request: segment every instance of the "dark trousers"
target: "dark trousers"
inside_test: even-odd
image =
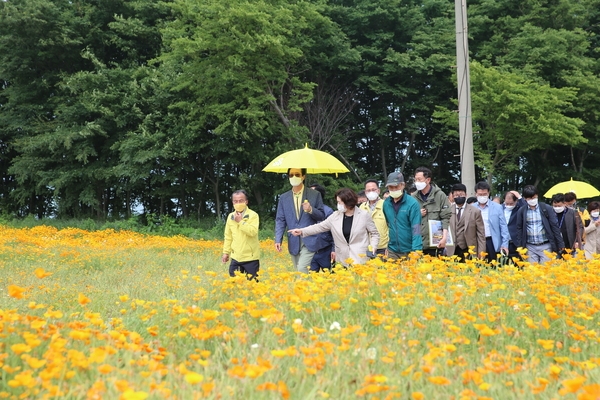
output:
[[[229,273],[231,277],[234,277],[236,272],[240,272],[246,275],[248,280],[254,280],[252,279],[258,280],[257,277],[260,265],[259,260],[256,260],[244,262],[239,262],[236,260],[232,259],[229,268]]]
[[[511,261],[513,257],[517,257],[519,260],[521,257],[517,250],[517,246],[511,241],[509,241],[509,246],[508,248],[509,252],[508,256]]]
[[[459,257],[458,262],[464,263],[465,261],[465,253],[469,254],[468,253],[468,249],[464,249],[460,247],[457,245],[455,245],[454,256]]]
[[[497,259],[497,256],[491,235],[490,237],[486,237],[486,254],[487,252],[486,261],[490,262]]]
[[[423,253],[424,255],[428,255],[432,257],[438,257],[438,256],[443,254],[443,248],[429,247],[431,248],[425,248],[423,249]]]
[[[319,250],[315,253],[311,262],[310,267],[310,271],[319,272],[326,269],[331,270],[332,266],[331,257],[332,247],[327,247],[327,248]]]

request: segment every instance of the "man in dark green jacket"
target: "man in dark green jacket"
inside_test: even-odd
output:
[[[425,167],[420,167],[415,170],[415,187],[418,189],[411,195],[418,201],[421,215],[421,228],[423,244],[423,253],[434,257],[442,254],[446,244],[448,232],[449,223],[452,213],[446,194],[438,187],[431,183],[431,179],[432,171]],[[429,220],[441,221],[443,231],[443,235],[436,245],[431,245]]]
[[[388,257],[394,259],[406,256],[409,252],[422,250],[421,223],[421,215],[419,205],[417,201],[404,191],[405,183],[402,173],[398,172],[392,172],[388,177],[386,185],[389,191],[390,196],[385,199],[383,206],[383,212],[389,228]]]

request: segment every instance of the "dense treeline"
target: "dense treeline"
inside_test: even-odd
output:
[[[352,172],[339,177],[313,177],[330,186],[355,185],[369,177],[382,178],[397,168],[410,174],[420,164],[434,169],[437,183],[447,189],[460,172],[456,104],[454,1],[442,0],[177,0],[160,2],[148,0],[7,0],[0,2],[0,206],[5,214],[105,219],[128,217],[137,209],[149,214],[201,218],[226,212],[231,191],[241,187],[250,191],[252,207],[265,214],[273,212],[278,192],[288,189],[285,177],[260,171],[276,154],[305,145],[328,151],[347,164]],[[600,186],[600,0],[469,0],[469,17],[474,135],[478,179],[488,179],[497,193],[532,183],[543,189],[572,176]]]

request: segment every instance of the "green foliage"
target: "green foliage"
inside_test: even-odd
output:
[[[136,212],[159,217],[163,222],[151,229],[180,232],[188,221],[213,221],[200,231],[206,232],[230,210],[229,197],[239,187],[249,191],[251,206],[267,221],[275,212],[278,195],[289,188],[284,177],[261,171],[276,155],[305,145],[330,152],[350,167],[350,175],[313,177],[327,187],[329,198],[340,186],[360,189],[367,178],[385,179],[388,173],[399,168],[409,178],[416,166],[432,167],[436,183],[443,187],[459,179],[460,163],[455,110],[455,27],[453,3],[443,0],[259,0],[179,0],[155,2],[148,0],[97,2],[55,0],[16,0],[0,2],[0,179],[0,209],[8,218],[25,216],[91,219],[100,223],[122,220],[126,226]],[[478,176],[496,182],[499,190],[514,189],[533,182],[542,190],[573,175],[600,187],[600,0],[538,2],[529,0],[469,0],[470,53],[473,61],[472,92]],[[189,236],[198,228],[187,225]]]

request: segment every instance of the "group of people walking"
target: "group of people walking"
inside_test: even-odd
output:
[[[288,173],[291,189],[281,195],[277,207],[275,226],[275,250],[282,252],[283,237],[287,235],[287,246],[295,270],[300,272],[319,271],[331,268],[334,262],[345,266],[364,263],[370,258],[380,255],[393,260],[405,257],[411,252],[420,251],[431,256],[456,256],[460,262],[469,258],[477,258],[492,262],[500,256],[521,257],[516,248],[527,248],[527,261],[542,263],[548,261],[548,251],[559,255],[584,250],[588,258],[600,250],[600,203],[592,201],[584,213],[575,208],[576,197],[573,193],[557,194],[552,198],[552,206],[539,202],[537,188],[531,185],[525,186],[522,193],[512,191],[505,193],[503,205],[490,200],[491,188],[487,182],[478,182],[475,187],[476,200],[471,204],[467,201],[467,187],[461,183],[454,184],[448,196],[432,182],[432,173],[426,166],[415,169],[413,193],[408,193],[402,172],[390,173],[385,183],[388,198],[382,199],[378,181],[369,179],[364,185],[366,200],[360,204],[357,194],[351,189],[343,188],[335,191],[336,211],[324,204],[325,189],[317,184],[306,187],[306,169],[289,168]],[[242,189],[232,194],[234,211],[227,217],[222,262],[231,261],[229,270],[231,277],[238,271],[247,274],[249,279],[256,279],[259,270],[258,215],[247,207],[249,197]]]

